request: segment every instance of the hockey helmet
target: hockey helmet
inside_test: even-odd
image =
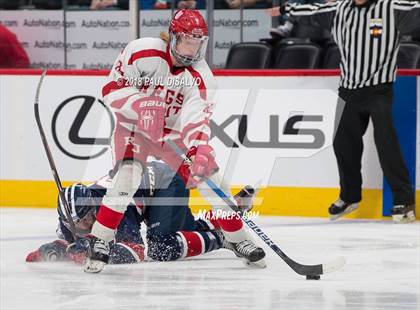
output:
[[[201,60],[205,56],[208,40],[208,29],[204,19],[198,10],[182,9],[175,12],[169,26],[169,41],[171,53],[178,63],[184,66],[189,66],[194,64]]]
[[[86,186],[80,183],[76,183],[64,189],[64,194],[70,209],[69,212],[76,227],[76,228],[80,228],[78,232],[81,233],[87,233],[83,230],[92,225],[96,217],[97,205],[95,200],[90,189]],[[58,211],[59,217],[66,227],[69,227],[69,225],[65,210],[65,205],[58,196]],[[88,222],[86,226],[86,221]]]

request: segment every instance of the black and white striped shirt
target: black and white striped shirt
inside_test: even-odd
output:
[[[306,5],[291,5],[286,8],[286,12],[295,17],[299,23],[311,24],[326,28],[331,31],[341,53],[341,79],[340,86],[350,89],[360,88],[394,81],[396,76],[396,68],[397,56],[400,44],[400,34],[408,32],[419,27],[420,32],[420,3],[415,1],[397,0],[371,0],[362,6],[356,6],[353,0],[344,0],[331,3]]]

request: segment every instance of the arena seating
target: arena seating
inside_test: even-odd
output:
[[[275,49],[274,62],[273,60],[272,68],[277,69],[313,69],[317,68],[320,61],[321,50],[319,46],[314,43],[295,43],[297,44],[286,45],[282,45]]]
[[[397,61],[397,65],[399,68],[410,69],[420,68],[420,45],[416,43],[412,42],[403,42],[400,47],[400,48]]]
[[[232,46],[229,52],[227,59],[225,68],[230,69],[264,69],[268,68],[270,64],[272,48],[266,44],[262,43],[240,43]]]
[[[335,44],[330,44],[324,47],[322,56],[321,67],[323,69],[338,69],[340,66],[340,60],[341,56],[337,45],[334,43]]]

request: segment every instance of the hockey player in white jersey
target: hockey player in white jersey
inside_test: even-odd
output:
[[[220,181],[220,176],[216,173],[218,169],[212,148],[209,144],[210,132],[209,122],[215,102],[216,83],[211,71],[204,59],[208,38],[208,31],[205,21],[197,10],[178,10],[174,15],[169,26],[169,43],[159,38],[143,38],[130,42],[118,57],[109,76],[109,80],[102,90],[105,104],[111,108],[117,120],[112,140],[113,159],[120,169],[113,179],[113,187],[108,189],[97,215],[97,219],[92,229],[93,237],[90,246],[90,253],[85,265],[85,272],[100,272],[109,259],[109,242],[113,240],[115,231],[141,180],[142,173],[148,156],[153,156],[163,160],[182,177],[186,186],[197,187],[203,197],[208,198],[214,210],[230,210],[225,204],[200,178],[204,176],[212,178],[226,193],[230,193],[228,187]],[[264,267],[264,251],[253,243],[240,218],[235,216],[217,218],[218,223],[237,256],[244,258],[248,263]],[[185,152],[192,162],[191,167],[181,160],[165,142],[168,138],[172,140]],[[187,245],[197,240],[185,240]]]

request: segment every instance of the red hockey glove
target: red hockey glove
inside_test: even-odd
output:
[[[39,250],[39,249],[36,250],[28,254],[26,258],[26,262],[38,262],[43,261],[42,255],[41,254]]]
[[[164,127],[165,123],[165,103],[163,99],[155,96],[156,97],[148,97],[137,100],[132,104],[132,109],[136,112],[138,116],[137,125],[137,129],[149,139],[155,142],[162,137]]]
[[[188,180],[187,187],[191,188],[196,186],[200,182],[202,177],[209,177],[219,169],[215,161],[214,155],[214,151],[212,147],[208,145],[200,145],[196,147],[193,147],[188,151],[187,156],[191,159],[192,163],[190,167],[186,163],[182,164],[178,171],[178,172],[184,180]]]
[[[196,176],[202,177],[204,176],[208,177],[214,173],[219,169],[215,161],[214,152],[213,148],[209,145],[200,145],[196,147],[193,147],[188,151],[187,156],[192,160],[191,171],[191,175]]]
[[[26,258],[26,262],[61,261],[65,259],[65,254],[67,245],[68,245],[66,241],[62,240],[54,240],[56,241],[46,244],[42,245],[39,249],[28,254]]]

